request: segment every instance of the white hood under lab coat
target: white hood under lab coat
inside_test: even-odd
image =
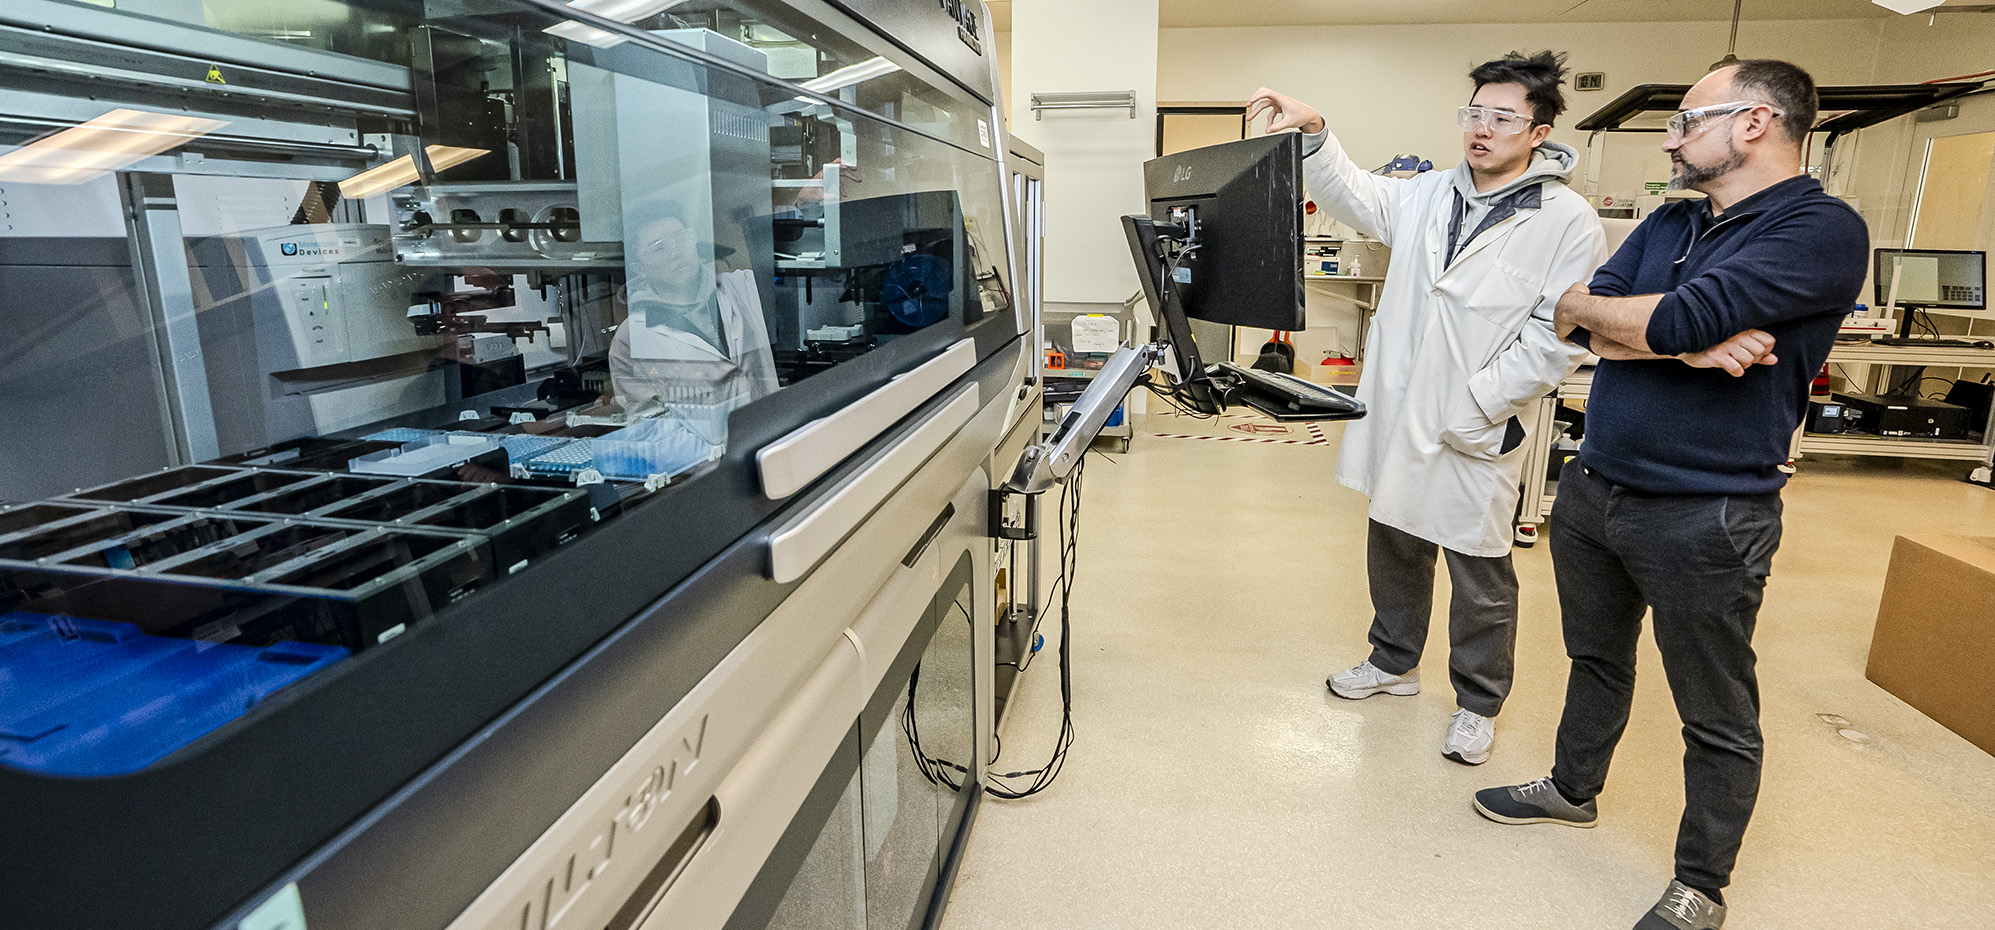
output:
[[[631,315],[616,329],[609,356],[613,389],[618,402],[630,409],[652,399],[671,404],[720,405],[725,413],[776,391],[778,384],[769,336],[753,272],[741,270],[721,274],[701,286],[693,303],[696,310],[715,310],[721,343],[716,345],[710,336],[671,324],[669,316],[654,320],[638,309],[657,293],[640,288],[625,297]]]
[[[1369,174],[1352,162],[1328,132],[1321,147],[1304,160],[1304,177],[1315,200],[1337,218],[1392,248],[1391,263],[1366,343],[1367,355],[1357,392],[1369,415],[1346,426],[1336,474],[1339,482],[1371,497],[1371,519],[1464,554],[1491,558],[1509,553],[1533,405],[1576,368],[1586,353],[1555,336],[1552,315],[1559,297],[1573,282],[1588,280],[1603,259],[1604,235],[1592,207],[1562,183],[1577,159],[1574,150],[1549,141],[1541,146],[1525,182],[1542,184],[1538,207],[1520,207],[1462,245],[1451,263],[1448,257],[1458,178],[1467,165],[1400,180]],[[1466,201],[1458,236],[1467,238],[1489,206]]]

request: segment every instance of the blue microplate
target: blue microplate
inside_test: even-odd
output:
[[[640,481],[661,477],[668,480],[718,456],[721,448],[703,438],[685,424],[674,419],[658,419],[644,421],[598,438],[576,440],[523,462],[529,473],[569,478],[591,468],[607,480]]]
[[[434,430],[407,428],[392,428],[367,435],[362,439],[380,442],[409,443],[441,435],[441,431]]]
[[[505,449],[511,462],[521,462],[568,444],[571,440],[560,437],[523,434],[495,434],[460,432],[452,432],[452,436],[464,436],[498,440]]]

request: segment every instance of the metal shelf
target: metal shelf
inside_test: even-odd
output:
[[[1995,367],[1995,349],[1951,347],[1856,345],[1837,345],[1832,348],[1829,357],[1830,362],[1841,362],[1909,366],[1933,366]]]
[[[1983,462],[1988,456],[1990,448],[1989,444],[1962,440],[1924,439],[1869,436],[1859,434],[1823,434],[1803,433],[1798,448],[1803,453],[1886,456]]]

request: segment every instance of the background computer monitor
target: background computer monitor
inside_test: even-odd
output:
[[[1985,280],[1986,253],[1982,251],[1879,249],[1875,251],[1875,302],[1878,307],[1890,306],[1976,310],[1986,309]]]
[[[1153,221],[1161,225],[1173,223],[1173,207],[1193,207],[1197,219],[1199,248],[1183,261],[1177,273],[1187,316],[1221,324],[1289,331],[1305,329],[1301,225],[1302,221],[1301,138],[1291,132],[1177,152],[1144,163],[1145,188]]]

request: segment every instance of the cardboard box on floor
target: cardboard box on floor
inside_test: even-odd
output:
[[[1898,537],[1894,544],[1866,670],[1867,678],[1993,755],[1995,750],[1995,643],[1995,537],[1938,536]]]

